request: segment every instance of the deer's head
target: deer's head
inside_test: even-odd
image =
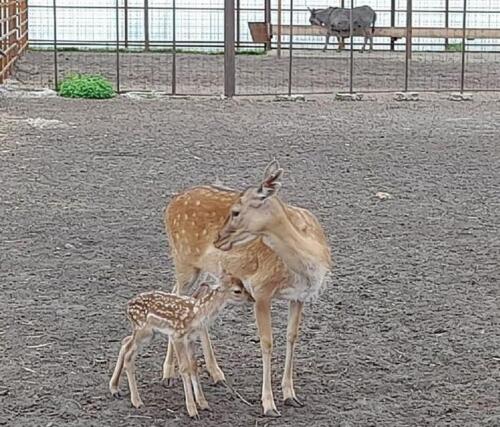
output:
[[[280,202],[275,197],[281,186],[280,179],[283,173],[277,161],[273,160],[267,167],[264,174],[264,178],[258,186],[251,187],[241,193],[231,207],[228,215],[222,228],[219,233],[214,245],[217,248],[224,251],[228,251],[232,248],[248,243],[262,235],[268,230],[272,228],[274,223],[279,220],[279,215],[282,209]]]

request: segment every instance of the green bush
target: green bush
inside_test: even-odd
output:
[[[447,45],[446,50],[448,52],[461,52],[463,48],[463,43],[459,42],[461,43],[451,43]]]
[[[94,99],[107,99],[112,98],[115,94],[113,87],[104,77],[97,75],[87,75],[80,74],[76,75],[72,75],[67,77],[60,83],[58,91],[61,97]]]

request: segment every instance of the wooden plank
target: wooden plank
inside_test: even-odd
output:
[[[412,36],[415,38],[461,38],[463,33],[462,28],[437,28],[415,27],[412,30]],[[482,38],[491,39],[500,38],[500,29],[488,29],[468,28],[466,31],[466,38],[471,39]],[[405,38],[407,29],[404,27],[376,27],[374,33],[374,37],[386,37]],[[324,36],[326,32],[325,28],[309,25],[293,25],[293,34],[303,36]],[[290,35],[290,25],[281,25],[281,35]],[[272,34],[276,33],[278,29],[278,25],[271,25]]]

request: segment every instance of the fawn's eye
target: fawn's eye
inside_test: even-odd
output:
[[[240,294],[243,292],[239,289],[235,289],[233,292],[236,294]]]
[[[241,211],[233,210],[232,213],[232,217],[235,218],[239,216],[240,212]]]

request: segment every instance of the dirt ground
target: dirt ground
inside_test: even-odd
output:
[[[349,90],[349,52],[338,53],[332,49],[326,52],[296,50],[293,57],[292,88],[293,93],[327,93]],[[289,59],[286,55],[278,59],[274,53],[269,55],[238,55],[236,59],[236,89],[239,94],[278,94],[287,92],[289,77]],[[354,52],[353,87],[355,91],[402,91],[405,83],[405,52],[379,52],[370,53]],[[120,55],[120,90],[149,90],[172,91],[172,53],[129,53]],[[461,53],[423,53],[415,52],[409,68],[409,89],[418,91],[433,90],[456,90],[460,89]],[[224,69],[223,55],[179,54],[177,58],[177,92],[181,94],[216,95],[223,93]],[[69,73],[100,73],[116,83],[116,55],[112,53],[59,52],[57,58],[59,80]],[[500,53],[476,53],[467,53],[465,87],[469,90],[500,90]],[[54,87],[54,56],[53,52],[29,51],[20,62],[17,77],[30,87]]]
[[[132,100],[121,97],[102,102],[49,99],[0,99],[0,424],[11,426],[399,426],[500,426],[500,364],[499,275],[500,103],[497,98],[476,97],[474,101],[459,103],[443,100],[402,103],[380,98],[361,102],[335,102],[328,98],[292,103],[253,99]],[[281,419],[271,420],[260,417],[261,358],[251,307],[228,308],[211,329],[219,362],[233,386],[255,405],[248,407],[203,375],[204,390],[214,412],[202,414],[201,421],[190,421],[185,410],[181,383],[167,388],[160,379],[166,341],[157,338],[138,358],[139,385],[146,407],[137,411],[130,406],[127,386],[124,400],[112,400],[107,388],[121,340],[129,332],[124,310],[127,299],[144,290],[172,288],[173,275],[161,214],[173,193],[189,186],[220,180],[239,189],[256,182],[270,157],[276,156],[286,170],[282,199],[312,209],[326,229],[335,261],[334,274],[318,301],[307,305],[296,357],[296,391],[306,405],[302,410],[282,406],[280,387],[286,340],[286,303],[278,301],[273,306],[275,345],[273,357],[273,385]],[[374,195],[381,190],[392,198],[382,201]]]

